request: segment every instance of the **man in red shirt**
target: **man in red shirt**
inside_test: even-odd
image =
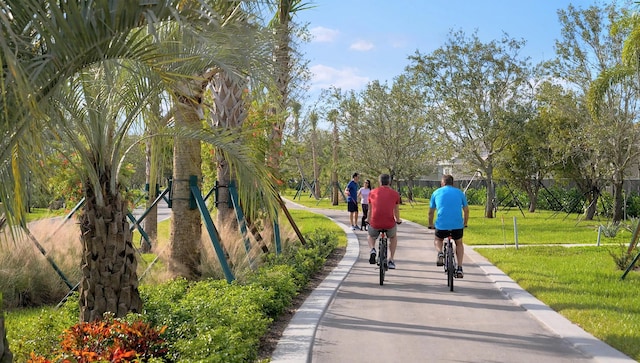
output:
[[[370,253],[369,264],[376,264],[376,258],[375,241],[379,234],[381,229],[386,229],[389,240],[390,258],[387,265],[391,269],[395,269],[394,256],[397,245],[396,225],[401,223],[399,214],[400,194],[390,187],[390,176],[387,174],[381,174],[379,178],[380,187],[372,189],[369,196],[369,211],[368,218],[369,222],[368,237],[368,244],[371,249]]]

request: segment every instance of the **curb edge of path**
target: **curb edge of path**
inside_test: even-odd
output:
[[[341,261],[308,297],[292,318],[279,341],[272,355],[270,362],[275,363],[291,363],[310,362],[316,331],[320,321],[334,297],[339,287],[355,263],[359,255],[359,242],[355,233],[344,224],[329,218],[346,232],[347,240],[347,246],[345,254]]]

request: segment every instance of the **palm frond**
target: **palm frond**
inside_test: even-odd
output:
[[[617,65],[604,71],[591,83],[587,96],[587,105],[592,117],[598,119],[600,111],[600,106],[605,95],[614,85],[633,77],[637,77],[638,68],[634,66]]]

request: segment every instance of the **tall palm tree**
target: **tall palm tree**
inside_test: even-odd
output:
[[[275,35],[276,44],[273,52],[276,93],[274,98],[277,102],[277,106],[272,113],[278,116],[272,126],[271,135],[271,148],[268,158],[268,162],[276,174],[279,170],[280,166],[280,158],[284,131],[286,120],[288,116],[287,110],[289,106],[291,86],[294,78],[293,71],[294,66],[293,61],[293,44],[292,40],[293,28],[293,16],[298,12],[310,8],[310,4],[299,0],[277,0],[276,3],[275,15],[270,25]]]
[[[173,91],[178,111],[175,115],[175,126],[193,130],[201,129],[206,109],[204,102],[208,89],[214,96],[214,105],[210,108],[215,122],[225,127],[211,132],[231,135],[230,130],[237,130],[244,118],[243,89],[240,80],[248,78],[252,80],[269,82],[268,68],[271,44],[269,35],[253,19],[258,8],[253,8],[251,2],[230,1],[213,3],[217,27],[210,25],[206,28],[186,29],[179,36],[181,46],[211,54],[210,61],[193,70],[194,77],[187,82],[177,84]],[[194,178],[200,188],[201,176],[200,144],[196,142],[186,143],[181,141],[174,144],[174,203],[172,207],[172,223],[171,250],[175,272],[188,278],[198,278],[199,274],[201,221],[200,213],[189,205],[190,196],[189,179]],[[275,197],[266,172],[256,168],[256,173],[246,179],[237,181],[236,186],[245,209],[250,210],[251,206],[259,206],[254,202],[256,196]],[[225,178],[219,183],[228,186],[226,178],[230,181],[239,177],[235,168],[240,165],[227,157],[237,158],[224,151],[231,145],[225,144],[216,150],[217,164],[221,166],[217,173]],[[242,145],[242,135],[236,132],[237,138],[228,140],[237,146]],[[222,215],[227,221],[230,210]],[[221,187],[222,194],[229,190]],[[261,179],[258,183],[252,182]]]

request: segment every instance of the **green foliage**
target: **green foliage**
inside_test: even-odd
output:
[[[624,244],[620,244],[616,247],[610,247],[608,248],[610,256],[612,257],[618,269],[623,271],[627,269],[638,252],[638,248],[634,248],[630,254],[628,251],[628,247]]]
[[[189,282],[183,279],[176,279],[162,284],[141,286],[140,292],[144,302],[143,314],[127,317],[126,321],[132,324],[139,320],[153,327],[167,327],[161,337],[166,341],[169,361],[182,362],[243,362],[254,361],[257,357],[260,339],[266,332],[272,320],[278,317],[290,305],[293,298],[316,272],[324,265],[326,258],[337,245],[336,234],[321,229],[305,235],[306,245],[292,244],[279,256],[269,255],[264,264],[257,272],[248,274],[245,283],[235,282],[230,284],[223,280],[208,280],[197,282]],[[7,323],[8,337],[17,361],[26,361],[32,351],[45,356],[60,348],[62,332],[76,323],[79,315],[77,297],[72,297],[61,309],[23,310],[7,313]]]
[[[486,189],[487,188],[483,187],[481,188],[477,188],[471,189],[471,188],[467,190],[466,194],[469,205],[485,205],[486,203],[487,196],[486,195]]]
[[[269,317],[274,318],[280,315],[290,304],[293,298],[298,292],[301,286],[300,282],[305,280],[296,270],[293,266],[287,265],[274,265],[269,267],[262,267],[254,274],[248,276],[248,284],[260,286],[268,291],[271,297],[267,300],[263,302],[263,311]]]
[[[600,225],[599,227],[605,237],[612,238],[616,237],[616,236],[618,232],[622,227],[620,223],[614,222],[610,222],[605,225]]]
[[[67,328],[75,324],[78,320],[79,312],[77,294],[68,299],[66,303],[60,308],[49,307],[34,309],[25,309],[6,312],[6,319],[5,321],[8,340],[16,362],[23,362],[27,360],[32,352],[46,353],[51,351],[60,344],[60,334]]]

